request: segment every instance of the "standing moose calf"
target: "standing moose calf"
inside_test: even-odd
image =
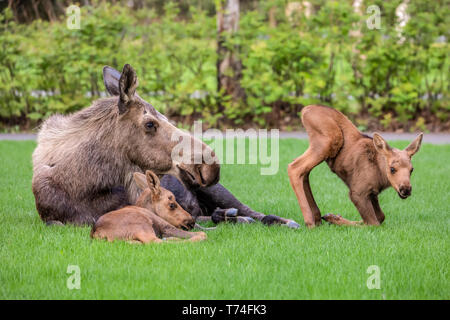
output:
[[[303,124],[309,136],[310,145],[303,155],[294,160],[288,167],[289,180],[296,195],[307,226],[312,227],[320,224],[322,219],[328,222],[340,225],[351,225],[360,224],[360,222],[350,221],[338,215],[328,214],[322,217],[319,209],[313,197],[309,182],[310,171],[321,162],[326,161],[331,170],[343,180],[350,190],[349,195],[351,200],[359,212],[365,224],[372,225],[379,225],[384,221],[385,216],[378,203],[378,194],[391,185],[397,192],[401,199],[406,199],[411,193],[410,176],[413,170],[410,158],[419,150],[423,136],[422,132],[405,150],[400,150],[390,147],[386,141],[376,132],[372,138],[363,134],[340,112],[329,107],[312,105],[303,108],[301,115]]]

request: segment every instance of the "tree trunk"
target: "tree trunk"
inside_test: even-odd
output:
[[[217,51],[218,55],[217,66],[217,79],[218,91],[223,90],[226,94],[231,96],[233,103],[237,103],[243,99],[245,95],[244,91],[240,85],[240,81],[242,77],[242,64],[239,58],[238,51],[238,45],[231,48],[226,43],[238,29],[239,21],[239,0],[220,0],[217,10]],[[223,111],[222,105],[219,110]]]

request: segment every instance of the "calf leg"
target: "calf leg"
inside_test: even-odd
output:
[[[309,177],[310,173],[307,173],[304,178],[303,185],[306,197],[309,205],[314,217],[315,223],[316,225],[320,225],[321,221],[321,213],[318,207],[312,194],[312,193],[309,181]]]
[[[371,195],[362,195],[355,192],[350,192],[350,197],[360,214],[365,224],[370,225],[380,225],[380,223],[377,218],[376,213],[371,201],[370,196]]]
[[[380,207],[378,200],[378,196],[376,195],[372,195],[371,198],[371,202],[375,212],[377,218],[380,224],[382,224],[385,219],[385,216],[383,212]]]
[[[325,159],[324,156],[319,153],[314,151],[310,146],[303,155],[293,161],[288,167],[288,174],[291,185],[295,193],[303,215],[305,223],[309,228],[320,224],[320,212],[312,195],[309,183],[309,174],[311,170]]]
[[[174,240],[174,238],[181,239],[187,239],[190,241],[197,241],[206,240],[207,236],[205,232],[190,232],[179,229],[170,224],[166,221],[155,214],[151,212],[147,212],[148,215],[152,221],[155,228],[163,239]]]
[[[162,240],[157,237],[153,229],[151,230],[153,231],[145,230],[139,231],[135,233],[132,240],[130,241],[138,241],[142,243],[146,243],[155,242],[155,243],[162,242]]]
[[[362,195],[355,192],[350,192],[349,194],[352,201],[363,219],[363,221],[351,221],[346,219],[339,215],[329,214],[325,215],[322,219],[332,224],[341,225],[362,225],[363,223],[369,225],[379,225],[382,223],[378,219],[377,211],[374,205],[373,199],[373,195]],[[378,203],[378,201],[375,202]]]

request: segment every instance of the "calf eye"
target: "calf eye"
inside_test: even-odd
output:
[[[390,171],[392,175],[393,174],[396,172],[396,169],[392,167],[390,167]]]
[[[178,206],[174,203],[170,203],[169,207],[170,207],[171,210],[173,210]]]
[[[150,121],[145,124],[145,125],[147,129],[151,129],[155,127],[155,125],[153,121]]]

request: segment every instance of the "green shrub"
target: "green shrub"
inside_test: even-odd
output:
[[[382,128],[390,129],[392,124],[398,124],[411,128],[423,128],[430,121],[449,121],[448,37],[449,9],[437,1],[411,0],[407,11],[411,18],[402,33],[401,42],[395,27],[395,9],[401,1],[372,1],[382,9],[381,30],[368,30],[366,24],[367,14],[360,16],[353,11],[352,1],[337,1],[311,0],[315,12],[310,18],[301,13],[286,19],[284,12],[285,2],[280,0],[261,1],[255,10],[241,12],[239,33],[227,39],[229,47],[238,47],[243,66],[241,85],[247,95],[240,105],[230,103],[230,98],[217,91],[216,64],[216,18],[210,9],[204,11],[193,5],[183,7],[182,18],[178,4],[170,2],[165,3],[163,12],[146,8],[134,10],[120,4],[110,4],[104,1],[92,1],[93,5],[81,7],[81,30],[68,30],[64,17],[53,23],[37,20],[30,24],[16,24],[9,9],[0,12],[0,122],[14,124],[34,124],[54,113],[69,113],[87,106],[93,99],[105,95],[100,71],[105,64],[119,69],[127,62],[136,68],[140,81],[139,93],[161,111],[184,125],[190,125],[194,119],[202,118],[208,126],[234,125],[280,126],[283,119],[298,119],[298,113],[304,105],[318,103],[330,105],[352,117],[365,129],[370,123],[367,118],[374,118]],[[276,27],[270,27],[268,20],[268,11],[275,6]],[[361,31],[361,37],[350,35],[358,27]],[[286,123],[291,129],[297,123]],[[218,104],[224,107],[223,113],[219,111]]]

